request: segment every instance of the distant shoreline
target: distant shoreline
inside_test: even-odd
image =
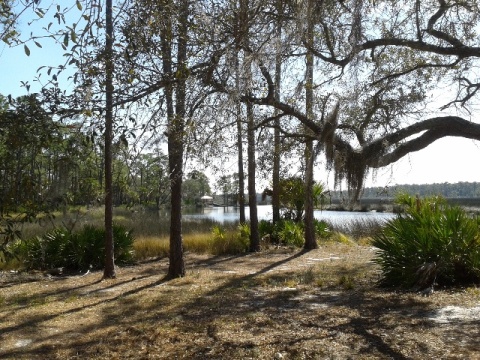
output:
[[[370,211],[383,212],[398,212],[397,206],[394,202],[394,198],[361,198],[357,204],[350,205],[345,200],[345,202],[338,198],[334,198],[327,204],[323,206],[323,210],[338,211],[359,211],[366,212]],[[480,213],[480,197],[471,198],[467,197],[458,197],[450,198],[446,197],[445,199],[449,205],[453,205],[463,207],[469,212],[476,213]]]

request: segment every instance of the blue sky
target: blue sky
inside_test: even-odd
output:
[[[406,184],[435,183],[467,181],[480,181],[480,166],[476,165],[480,162],[480,142],[475,142],[471,140],[458,138],[449,138],[439,140],[425,149],[407,156],[391,166],[378,170],[375,177],[368,175],[366,186],[392,186],[396,184]],[[33,80],[37,74],[38,66],[55,66],[62,63],[62,56],[64,52],[59,44],[55,45],[49,38],[40,41],[43,48],[39,48],[34,44],[29,42],[30,56],[26,55],[22,46],[10,48],[3,42],[0,46],[0,68],[2,72],[0,84],[0,94],[6,95],[11,94],[15,97],[26,94],[26,89],[21,87],[21,81],[28,81],[31,86],[30,92],[37,92],[41,86]],[[321,180],[333,186],[332,176],[328,177],[324,172],[320,171],[317,174],[317,180]],[[36,30],[25,24],[21,24],[21,28],[26,34]],[[62,80],[64,84],[68,75],[64,73]],[[45,82],[47,76],[45,72],[41,77]],[[479,112],[471,116],[474,120]]]

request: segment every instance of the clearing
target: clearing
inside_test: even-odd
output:
[[[129,267],[117,268],[117,279],[101,281],[102,272],[54,277],[37,274],[0,273],[0,359],[317,359],[480,359],[480,291],[475,288],[446,290],[438,289],[428,298],[416,293],[377,288],[375,284],[380,274],[379,268],[371,260],[376,253],[370,246],[327,244],[314,251],[305,252],[289,249],[272,249],[256,254],[219,257],[186,253],[187,277],[166,282],[161,279],[167,272],[168,259],[159,259]]]

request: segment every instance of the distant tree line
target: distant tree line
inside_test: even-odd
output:
[[[453,183],[443,182],[445,183],[423,184],[405,184],[388,187],[377,187],[365,188],[362,195],[362,198],[392,198],[399,193],[405,193],[413,195],[418,195],[421,197],[426,197],[436,195],[440,195],[446,198],[475,198],[480,197],[480,182],[461,182]],[[338,197],[341,194],[337,192],[334,195]]]
[[[105,177],[103,163],[103,139],[93,131],[87,131],[74,121],[67,123],[56,121],[43,109],[34,95],[19,97],[12,105],[0,96],[0,214],[22,211],[52,210],[60,206],[75,205],[94,205],[103,204]],[[155,207],[168,204],[170,197],[170,182],[168,178],[168,158],[159,148],[135,154],[120,140],[113,145],[113,205],[141,205]],[[199,202],[201,196],[211,193],[208,178],[202,172],[195,170],[186,175],[182,202],[187,205],[193,205]]]

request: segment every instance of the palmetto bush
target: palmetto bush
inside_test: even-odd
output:
[[[480,279],[480,245],[479,228],[480,222],[478,217],[471,217],[462,208],[449,206],[443,199],[436,197],[421,199],[403,195],[396,200],[405,207],[405,212],[387,222],[384,228],[374,236],[372,245],[380,249],[376,261],[382,268],[382,284],[389,286],[398,286],[421,289],[435,284],[442,285],[457,285],[469,283],[477,283]]]
[[[22,260],[27,268],[32,269],[46,269],[62,267],[68,270],[84,270],[92,268],[96,269],[104,267],[105,251],[105,230],[88,225],[77,232],[73,232],[63,228],[57,228],[48,232],[42,236],[37,236],[18,243],[14,250],[17,257]],[[134,238],[131,231],[127,231],[123,226],[114,225],[113,229],[115,260],[117,264],[125,264],[133,262],[133,248]]]
[[[286,245],[298,247],[302,247],[305,241],[303,223],[298,223],[292,220],[284,220],[280,222],[280,227],[278,231],[278,236],[281,242]]]

